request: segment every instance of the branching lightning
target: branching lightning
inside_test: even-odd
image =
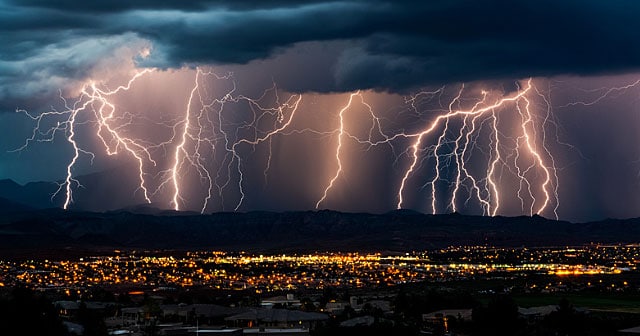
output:
[[[320,204],[326,199],[328,193],[333,186],[336,181],[339,177],[342,171],[342,161],[340,156],[343,143],[343,136],[345,132],[345,127],[344,114],[350,107],[352,103],[355,96],[361,94],[358,90],[357,92],[350,94],[349,99],[347,105],[342,108],[339,112],[339,118],[340,122],[339,129],[338,138],[335,155],[337,166],[336,171],[334,175],[330,180],[327,186],[324,191],[323,195],[316,204],[316,209],[320,208]]]
[[[438,213],[436,183],[441,180],[442,161],[445,154],[453,157],[455,177],[451,191],[448,207],[451,211],[458,211],[458,193],[468,180],[469,198],[474,198],[479,202],[484,215],[497,215],[500,210],[501,190],[498,184],[497,168],[500,163],[507,165],[506,157],[502,154],[497,112],[507,110],[508,104],[517,111],[521,119],[519,123],[521,132],[515,141],[513,165],[506,168],[514,170],[521,183],[516,193],[521,200],[524,211],[526,201],[522,196],[522,185],[526,185],[529,204],[528,215],[545,213],[549,204],[553,202],[557,205],[559,201],[556,193],[552,193],[549,188],[553,185],[556,189],[558,184],[557,175],[550,173],[556,169],[546,161],[538,148],[541,145],[544,149],[544,154],[553,160],[551,153],[546,146],[544,140],[537,141],[535,130],[537,126],[545,126],[536,124],[529,96],[534,91],[532,80],[528,80],[525,86],[512,96],[498,99],[490,103],[487,92],[482,92],[482,98],[469,109],[452,109],[461,98],[464,88],[462,87],[449,106],[448,112],[437,116],[427,127],[418,133],[405,135],[415,139],[410,148],[411,163],[401,179],[398,195],[397,208],[402,208],[405,202],[405,195],[408,181],[418,168],[424,140],[440,127],[441,129],[432,152],[436,162],[434,176],[430,182],[431,188],[431,207],[433,213]],[[478,178],[469,168],[471,146],[475,145],[473,140],[486,125],[490,125],[489,153],[485,173]],[[449,153],[443,148],[451,122],[457,118],[462,118],[462,124],[458,131],[458,135],[453,141],[453,149]],[[532,185],[534,181],[528,177],[534,174],[534,170],[542,172],[544,178],[534,192]]]
[[[129,90],[135,80],[154,70],[148,69],[136,73],[125,85],[119,86],[113,90],[104,90],[99,88],[97,83],[90,81],[82,87],[79,97],[71,108],[67,103],[66,99],[60,95],[66,110],[45,112],[38,115],[33,115],[23,110],[18,111],[26,114],[32,119],[36,121],[36,126],[31,136],[19,150],[26,148],[31,141],[53,141],[57,133],[63,133],[73,149],[73,156],[67,167],[64,182],[60,184],[59,188],[52,198],[60,191],[65,190],[65,200],[62,208],[67,209],[73,201],[73,191],[72,184],[81,185],[73,176],[73,171],[81,153],[88,155],[93,159],[96,155],[92,152],[84,149],[78,144],[76,137],[76,129],[79,123],[77,119],[79,114],[91,113],[95,116],[93,122],[97,124],[96,137],[101,140],[107,155],[114,155],[118,153],[118,149],[122,148],[134,157],[138,163],[140,183],[139,189],[143,191],[144,197],[147,202],[151,202],[146,188],[143,168],[145,157],[155,164],[145,147],[133,139],[122,135],[117,129],[125,125],[116,126],[112,125],[116,108],[108,99],[119,92]],[[45,119],[52,118],[63,118],[62,122],[58,121],[56,125],[44,130],[40,128]]]
[[[549,98],[529,80],[523,82],[516,91],[508,95],[497,91],[475,92],[462,85],[452,93],[444,87],[431,91],[423,91],[407,97],[400,109],[411,114],[412,126],[390,126],[388,120],[398,116],[382,116],[366,99],[368,92],[357,91],[349,94],[347,101],[335,112],[337,125],[330,130],[296,129],[296,119],[304,117],[301,94],[286,94],[285,100],[275,84],[256,99],[238,93],[232,74],[222,76],[197,67],[183,107],[170,122],[156,122],[171,131],[164,140],[156,142],[133,136],[129,128],[136,120],[143,119],[143,111],[130,113],[117,104],[116,96],[134,86],[141,77],[157,72],[151,68],[137,72],[124,84],[110,91],[103,83],[88,80],[71,106],[61,94],[65,109],[45,112],[37,115],[21,110],[35,122],[34,131],[19,150],[26,148],[33,141],[52,141],[57,134],[63,134],[73,151],[58,192],[65,192],[64,209],[73,203],[73,190],[80,185],[74,174],[77,163],[85,155],[93,159],[97,152],[86,149],[78,133],[78,127],[92,129],[108,157],[122,152],[136,163],[138,184],[136,188],[148,203],[161,202],[175,210],[192,209],[196,203],[200,213],[227,206],[239,211],[247,198],[246,179],[247,155],[261,146],[267,146],[263,172],[265,185],[272,163],[273,143],[293,134],[310,134],[335,139],[329,161],[335,169],[322,185],[315,206],[316,210],[328,202],[348,167],[350,143],[360,144],[358,151],[386,145],[396,158],[394,164],[399,170],[394,204],[399,209],[421,202],[434,214],[478,209],[483,215],[500,215],[509,199],[518,199],[522,213],[558,216],[559,198],[559,180],[555,160],[548,144],[547,129],[554,125]],[[356,134],[352,123],[356,116],[349,113],[357,107],[365,112],[368,134]],[[613,88],[595,100],[581,103],[592,104],[617,91]],[[415,201],[420,192],[414,185],[422,185],[424,200]],[[435,103],[440,107],[436,110],[426,105]]]
[[[181,135],[181,140],[176,147],[174,157],[174,163],[171,172],[171,178],[174,188],[174,192],[172,200],[172,203],[176,211],[180,210],[179,201],[181,199],[180,194],[180,185],[178,175],[184,159],[188,157],[185,147],[188,138],[190,134],[191,122],[191,106],[194,95],[198,90],[199,86],[198,79],[201,71],[198,69],[196,73],[195,82],[194,86],[190,93],[189,99],[186,107],[184,120],[182,121],[183,127]],[[191,163],[197,167],[201,167],[200,163],[196,161],[190,160]]]
[[[60,95],[66,108],[62,111],[55,110],[35,115],[23,110],[17,110],[34,120],[36,124],[31,135],[17,151],[24,150],[32,141],[51,142],[61,132],[73,149],[73,155],[67,166],[65,179],[59,184],[59,188],[52,198],[60,192],[65,191],[64,209],[68,209],[73,202],[74,185],[81,186],[79,181],[74,178],[74,169],[83,153],[92,158],[97,154],[82,147],[77,140],[77,128],[86,125],[95,125],[94,131],[104,148],[106,156],[114,156],[123,150],[136,160],[138,169],[139,187],[146,202],[151,203],[153,197],[169,186],[173,189],[170,206],[176,210],[182,210],[181,204],[185,201],[183,179],[190,174],[188,168],[194,168],[200,179],[207,186],[207,193],[202,202],[201,212],[205,212],[216,187],[222,197],[222,191],[232,178],[229,173],[225,178],[220,176],[221,167],[212,167],[206,155],[216,155],[216,150],[220,151],[229,172],[234,164],[239,175],[238,182],[240,197],[235,207],[236,211],[241,205],[245,196],[243,185],[242,156],[237,149],[243,145],[254,146],[270,140],[289,126],[302,99],[302,95],[291,95],[284,103],[280,102],[275,85],[266,91],[262,97],[255,99],[242,95],[234,95],[236,87],[231,75],[219,76],[213,72],[196,69],[194,83],[181,116],[169,127],[174,131],[168,140],[154,144],[143,139],[126,136],[126,130],[133,120],[142,117],[119,109],[112,99],[116,94],[129,90],[139,78],[156,70],[146,69],[135,73],[127,83],[112,90],[104,89],[100,83],[89,81],[81,88],[79,96],[71,107],[67,104],[67,100]],[[254,117],[246,127],[255,127],[254,137],[244,138],[237,136],[237,131],[229,131],[224,128],[237,126],[225,122],[223,114],[225,104],[242,103],[248,104],[254,112]],[[212,77],[216,80],[232,82],[231,89],[219,98],[211,98],[201,85],[202,77]],[[157,158],[157,152],[166,153],[167,149],[173,152],[169,167],[159,172],[166,177],[151,191],[148,177],[157,175],[151,171],[167,158]],[[266,132],[257,130],[257,123],[269,116],[274,117],[274,128]],[[276,97],[276,106],[262,106],[261,101],[269,91]],[[55,122],[54,126],[46,129],[47,122]],[[219,179],[227,180],[220,184]],[[198,107],[200,112],[194,112]]]
[[[239,197],[234,207],[235,211],[241,207],[246,195],[244,189],[243,157],[239,149],[242,145],[255,146],[268,141],[286,129],[291,123],[302,99],[302,95],[290,95],[286,101],[281,104],[276,85],[266,90],[261,97],[255,99],[242,95],[235,95],[236,85],[231,75],[220,76],[211,71],[197,69],[193,87],[189,95],[182,119],[174,127],[173,137],[165,145],[177,142],[174,152],[172,166],[166,174],[170,177],[160,184],[160,188],[170,183],[173,187],[171,205],[176,211],[183,210],[181,204],[185,202],[182,184],[183,176],[188,175],[185,170],[191,167],[197,172],[200,179],[206,185],[206,193],[200,211],[204,214],[216,188],[222,201],[224,189],[228,187],[232,179],[231,172],[236,171]],[[237,104],[245,102],[253,113],[252,118],[240,126],[226,122],[223,113],[227,104]],[[232,88],[219,98],[207,98],[201,83],[201,77],[212,77],[217,80],[232,81]],[[218,152],[227,163],[216,167],[207,164],[207,155],[215,156]],[[274,120],[273,128],[265,131],[258,128],[259,121],[270,118]],[[275,99],[275,103],[272,107],[263,105],[262,100],[270,93]],[[240,137],[237,132],[241,128],[253,129],[252,137]],[[219,182],[220,172],[224,165],[227,172],[223,178],[223,182]],[[193,113],[196,103],[200,108],[200,113]],[[269,155],[267,167],[272,159]],[[233,129],[227,130],[227,125]]]

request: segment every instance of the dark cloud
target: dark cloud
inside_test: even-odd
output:
[[[7,3],[17,6],[36,8],[44,8],[75,12],[110,13],[131,10],[182,10],[195,11],[209,9],[213,8],[244,9],[289,7],[301,6],[307,4],[320,3],[341,2],[339,1],[297,0],[246,0],[234,1],[224,0],[220,1],[212,0],[191,0],[187,1],[171,0],[147,0],[125,1],[101,0],[86,1],[80,2],[72,0],[12,0]]]
[[[504,0],[366,1],[226,1],[222,0],[178,1],[78,1],[11,0],[0,3],[0,37],[4,45],[0,53],[0,100],[12,99],[20,85],[36,89],[45,77],[55,76],[63,80],[83,80],[104,57],[121,59],[124,55],[114,56],[113,50],[131,48],[131,59],[146,41],[154,50],[149,58],[137,60],[139,65],[172,68],[202,64],[241,64],[281,54],[285,49],[305,43],[336,43],[344,49],[324,55],[330,60],[318,62],[315,54],[309,64],[324,64],[326,68],[308,67],[295,71],[331,73],[334,80],[311,85],[301,82],[299,87],[289,84],[292,90],[337,91],[365,88],[396,91],[449,82],[572,74],[587,75],[640,70],[640,22],[635,18],[640,9],[640,3],[625,1],[568,0],[564,1],[543,0],[509,1]],[[107,47],[85,49],[92,42]],[[29,89],[20,89],[24,96],[29,94]]]

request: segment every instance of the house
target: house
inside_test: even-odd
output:
[[[162,311],[163,317],[175,316],[177,321],[178,320],[185,322],[197,319],[202,323],[213,324],[224,324],[224,317],[226,317],[244,312],[246,308],[233,308],[212,304],[193,304],[189,305],[183,304],[174,304],[172,305],[161,305],[160,308]]]
[[[384,313],[391,311],[391,302],[386,300],[369,300],[371,301],[367,301],[362,304],[352,305],[352,307],[356,312],[360,312],[364,309],[368,309],[379,310]]]
[[[472,309],[447,309],[445,310],[441,310],[422,315],[423,321],[427,322],[430,321],[437,320],[448,317],[453,317],[463,320],[470,321],[472,317]]]
[[[314,329],[318,322],[324,321],[329,318],[326,314],[306,312],[291,310],[271,308],[255,308],[242,313],[225,318],[225,320],[237,327],[242,327],[253,328],[255,327],[296,328]]]
[[[278,308],[301,307],[301,301],[295,298],[293,294],[288,294],[285,296],[278,296],[270,298],[264,299],[261,302],[261,306],[267,308],[275,307]]]
[[[526,318],[529,320],[538,320],[543,318],[553,312],[558,310],[558,305],[547,305],[545,306],[540,306],[527,308],[519,307],[518,312],[521,316]]]
[[[243,335],[250,335],[261,336],[265,335],[290,336],[306,336],[310,335],[308,329],[298,328],[289,328],[285,329],[271,328],[245,328],[243,331]]]
[[[144,309],[141,307],[131,307],[129,308],[121,308],[120,312],[121,312],[122,325],[125,326],[139,324],[143,320],[144,314]]]
[[[449,332],[449,323],[452,318],[459,320],[466,320],[468,321],[472,319],[472,309],[449,309],[445,310],[441,310],[437,311],[427,314],[422,314],[425,330],[436,331],[434,332],[440,333]]]
[[[338,314],[342,313],[345,309],[346,307],[350,306],[350,302],[338,301],[333,301],[326,303],[324,310],[328,313],[333,314]]]
[[[58,310],[59,314],[64,317],[72,317],[76,316],[79,310],[84,306],[86,309],[96,311],[103,313],[110,309],[114,309],[117,305],[116,303],[106,302],[96,302],[88,301],[84,302],[80,301],[57,301],[53,304]]]

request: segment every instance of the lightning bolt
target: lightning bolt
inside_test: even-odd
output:
[[[238,211],[245,199],[243,161],[242,146],[254,147],[266,142],[270,144],[273,137],[280,134],[290,126],[302,99],[302,95],[291,95],[282,103],[275,85],[263,92],[262,96],[254,99],[240,94],[236,95],[236,84],[231,74],[223,76],[198,68],[184,111],[183,117],[173,128],[173,136],[162,146],[177,143],[174,150],[172,167],[165,173],[170,177],[161,183],[156,192],[166,185],[173,186],[171,205],[176,211],[182,210],[184,202],[182,180],[189,175],[187,169],[193,168],[207,187],[201,208],[201,213],[205,212],[213,195],[213,190],[217,188],[220,199],[223,199],[223,190],[231,184],[233,170],[237,174],[238,200],[233,208]],[[217,80],[232,81],[231,88],[219,98],[207,99],[201,82],[203,77],[213,77]],[[252,112],[252,118],[241,124],[228,123],[223,114],[227,105],[245,103]],[[221,153],[222,161],[228,163],[218,166],[218,173],[214,174],[214,168],[207,164],[217,153]],[[265,131],[259,127],[260,121],[273,118],[273,128]],[[238,131],[252,128],[251,137],[242,137]],[[262,103],[269,96],[275,97],[273,106],[267,106]],[[271,160],[271,147],[269,153],[265,170],[265,175]],[[226,174],[220,174],[221,167],[226,167]],[[196,107],[200,105],[200,113],[193,113]],[[203,152],[206,148],[209,152],[209,157]],[[225,180],[220,183],[219,178]]]
[[[473,197],[477,199],[486,215],[496,215],[499,211],[501,197],[496,174],[497,166],[505,160],[500,151],[501,144],[496,111],[506,109],[507,105],[513,105],[521,119],[520,124],[521,133],[516,140],[514,167],[521,185],[517,193],[524,207],[525,200],[521,197],[522,185],[525,185],[530,197],[530,214],[543,213],[552,201],[556,203],[553,213],[557,216],[557,177],[554,160],[549,149],[543,144],[544,151],[540,152],[536,140],[537,134],[533,131],[536,125],[529,96],[534,91],[531,78],[525,86],[512,96],[499,99],[492,103],[487,103],[488,93],[483,91],[483,97],[468,109],[453,109],[454,105],[458,104],[464,89],[464,85],[451,102],[447,113],[439,115],[422,131],[412,134],[403,134],[404,137],[415,139],[409,150],[411,162],[402,177],[397,195],[397,209],[402,208],[405,201],[404,196],[408,181],[418,168],[425,139],[440,127],[441,131],[432,150],[435,161],[435,171],[431,182],[431,207],[434,214],[438,212],[436,186],[441,179],[442,161],[445,155],[452,156],[455,163],[455,178],[448,207],[457,212],[457,196],[465,181],[469,181]],[[491,126],[490,150],[485,176],[481,179],[476,178],[467,167],[473,138],[479,136],[479,131],[487,125]],[[463,119],[453,144],[453,150],[449,152],[444,149],[451,122],[456,118]],[[537,193],[532,190],[532,182],[528,177],[534,170],[542,172],[543,179],[539,186],[540,200],[536,199]],[[523,168],[525,153],[531,162]],[[548,114],[542,125],[543,126],[548,122]],[[550,157],[551,164],[544,159]],[[553,191],[550,190],[551,185],[555,185]],[[486,118],[487,122],[479,120]],[[547,140],[543,138],[543,143]]]
[[[82,88],[79,96],[73,106],[69,107],[65,98],[61,97],[65,103],[65,110],[46,112],[36,116],[20,109],[37,123],[32,135],[19,150],[24,149],[31,141],[52,141],[56,133],[63,132],[67,140],[71,144],[74,154],[67,167],[66,177],[53,197],[63,190],[67,193],[63,207],[67,209],[73,201],[73,185],[81,186],[73,176],[73,171],[82,153],[94,158],[96,154],[82,148],[77,141],[76,129],[79,125],[78,116],[83,115],[84,119],[92,118],[91,123],[97,125],[95,134],[102,144],[108,157],[116,155],[122,150],[132,156],[137,163],[139,183],[138,190],[142,190],[144,198],[148,203],[152,202],[151,198],[158,193],[166,186],[173,186],[173,191],[170,206],[176,210],[182,210],[183,196],[183,178],[189,175],[188,168],[194,168],[200,178],[207,187],[207,193],[202,202],[201,212],[205,212],[216,187],[222,198],[222,191],[231,179],[230,172],[227,177],[227,183],[221,184],[216,181],[220,174],[212,174],[212,167],[207,162],[206,152],[214,156],[219,148],[228,162],[229,171],[234,164],[239,175],[238,186],[241,196],[235,207],[236,211],[241,206],[245,196],[243,184],[242,156],[238,148],[243,145],[256,146],[271,139],[290,125],[302,99],[302,95],[291,95],[285,102],[281,103],[275,86],[265,92],[263,96],[256,99],[234,94],[236,87],[234,80],[230,90],[218,98],[210,98],[202,83],[203,77],[212,77],[216,80],[232,81],[231,74],[223,76],[198,68],[195,72],[194,84],[189,94],[186,105],[178,121],[170,126],[174,134],[167,140],[158,144],[150,144],[143,140],[125,136],[127,127],[131,125],[133,119],[141,117],[127,112],[120,112],[112,101],[117,94],[129,90],[138,78],[155,71],[148,69],[137,72],[127,83],[112,90],[105,89],[96,81],[88,81]],[[256,129],[254,138],[232,137],[225,127],[237,128],[234,124],[226,125],[222,114],[226,104],[246,102],[255,113],[254,118],[244,127],[257,129],[257,123],[268,116],[275,116],[274,128],[261,136]],[[170,168],[161,172],[169,177],[163,180],[154,191],[150,193],[148,176],[152,174],[145,170],[145,166],[157,167],[158,159],[154,158],[154,151],[173,146],[172,164]],[[263,106],[260,101],[265,98],[268,91],[273,91],[276,98],[276,106]],[[42,130],[45,119],[56,118],[64,118],[50,129]],[[199,113],[194,111],[199,107]]]
[[[620,94],[632,88],[637,87],[640,83],[640,79],[628,84],[618,87],[602,87],[597,89],[589,90],[582,90],[583,92],[588,93],[601,93],[591,100],[587,100],[571,102],[559,107],[568,107],[580,105],[583,106],[592,106],[609,97],[616,94]]]
[[[106,156],[114,156],[123,152],[137,164],[138,189],[149,203],[167,189],[170,198],[164,198],[173,210],[183,210],[194,202],[189,182],[198,181],[204,186],[202,198],[196,198],[201,213],[207,212],[215,198],[224,209],[227,190],[233,189],[238,198],[231,203],[234,210],[240,209],[248,196],[245,190],[247,157],[260,146],[268,146],[263,173],[266,186],[273,153],[271,147],[276,136],[307,133],[335,137],[335,146],[332,152],[335,169],[323,185],[322,194],[315,204],[317,210],[328,200],[348,167],[345,162],[348,143],[358,144],[365,151],[379,145],[388,145],[398,161],[404,163],[396,195],[398,209],[405,207],[410,180],[427,171],[429,177],[423,187],[428,189],[431,212],[460,211],[470,202],[476,202],[484,215],[494,216],[500,213],[510,186],[503,181],[510,179],[515,180],[518,188],[512,193],[519,199],[523,212],[533,215],[551,212],[557,217],[559,200],[556,162],[548,145],[547,129],[553,124],[550,99],[533,85],[533,80],[524,81],[517,91],[508,96],[498,92],[483,91],[469,98],[468,89],[462,84],[447,104],[439,102],[445,97],[445,86],[433,91],[422,91],[405,99],[402,109],[411,112],[423,128],[410,130],[385,128],[380,117],[365,99],[366,92],[358,91],[350,93],[347,101],[337,112],[338,125],[328,131],[295,128],[295,119],[302,101],[302,94],[289,94],[283,99],[275,83],[256,99],[239,94],[232,74],[221,76],[197,67],[183,108],[175,112],[179,117],[162,126],[168,127],[172,133],[157,144],[128,135],[128,129],[140,115],[124,111],[114,102],[117,95],[130,89],[138,79],[157,71],[152,69],[137,71],[126,83],[110,91],[103,83],[89,81],[81,88],[79,96],[70,107],[60,93],[65,109],[61,111],[54,110],[36,115],[20,110],[36,122],[34,130],[19,151],[34,141],[50,142],[61,132],[74,151],[57,193],[65,192],[65,210],[73,203],[73,188],[81,184],[74,177],[74,170],[79,160],[86,154],[93,160],[95,154],[81,145],[77,128],[92,124]],[[354,132],[347,117],[356,105],[364,107],[370,124],[367,135]],[[613,94],[637,85],[640,81],[626,87],[599,91],[601,96],[593,100],[573,104],[592,105]],[[423,104],[436,102],[440,104],[436,115],[422,110]],[[217,95],[210,88],[212,81],[221,84]],[[515,122],[517,127],[509,127],[508,122]],[[46,126],[56,119],[53,126]]]
[[[84,84],[77,99],[72,106],[69,106],[66,99],[60,94],[66,108],[62,111],[50,111],[35,115],[31,114],[24,110],[16,111],[27,114],[31,119],[36,121],[36,125],[30,138],[25,141],[24,145],[15,151],[20,151],[27,147],[31,141],[49,142],[53,141],[57,133],[63,133],[68,143],[72,145],[73,155],[67,166],[65,179],[59,186],[58,190],[52,195],[52,200],[60,191],[65,190],[65,200],[62,208],[67,209],[73,202],[73,184],[80,186],[80,182],[73,177],[73,170],[79,159],[81,154],[89,155],[92,160],[96,157],[94,153],[81,147],[76,139],[78,123],[78,115],[83,114],[91,114],[95,116],[93,123],[97,123],[96,135],[101,141],[104,146],[107,155],[115,155],[121,147],[135,158],[138,163],[140,183],[139,187],[143,192],[146,201],[151,202],[146,188],[143,168],[144,162],[143,154],[147,154],[148,158],[154,163],[145,147],[134,140],[120,134],[117,127],[112,126],[116,106],[109,102],[108,98],[122,91],[127,91],[138,78],[153,71],[153,69],[146,69],[136,73],[125,85],[118,86],[115,90],[100,89],[97,83],[91,80]],[[62,118],[62,121],[57,121],[55,125],[43,130],[43,124],[49,120]]]
[[[339,127],[338,140],[336,148],[335,157],[337,165],[336,171],[333,177],[330,179],[328,184],[324,191],[323,195],[317,202],[315,206],[317,210],[320,206],[320,205],[326,198],[328,193],[342,172],[342,163],[340,155],[343,144],[343,136],[345,132],[345,128],[344,113],[350,108],[353,101],[354,97],[360,95],[359,90],[357,92],[350,94],[348,102],[339,112]]]
[[[75,139],[75,120],[79,110],[72,110],[69,115],[68,130],[68,134],[67,141],[72,145],[73,149],[73,156],[67,168],[66,176],[65,181],[54,194],[52,198],[60,191],[63,185],[65,186],[66,192],[65,203],[64,201],[63,208],[66,210],[71,202],[73,201],[72,194],[72,190],[71,186],[72,182],[76,182],[80,186],[79,182],[73,178],[72,168],[76,163],[79,157],[81,150],[77,143]]]
[[[489,102],[489,92],[482,90],[482,96],[468,109],[460,108],[465,90],[463,84],[449,103],[445,113],[439,114],[422,131],[411,133],[401,131],[389,134],[383,130],[380,121],[369,104],[364,101],[363,93],[359,91],[351,93],[347,102],[338,112],[339,123],[335,130],[329,133],[338,135],[334,154],[336,169],[326,184],[322,195],[316,203],[316,210],[325,201],[344,171],[343,154],[346,139],[350,139],[369,148],[403,139],[414,139],[412,143],[404,152],[409,154],[411,161],[401,180],[397,196],[397,208],[402,208],[405,200],[405,190],[409,179],[423,164],[424,152],[423,145],[427,138],[437,132],[434,145],[428,147],[428,156],[434,159],[434,173],[429,182],[432,214],[438,213],[438,184],[452,184],[447,208],[458,212],[458,199],[463,187],[470,191],[465,204],[473,198],[478,201],[485,215],[497,215],[500,210],[501,201],[499,166],[504,166],[515,175],[520,186],[516,192],[523,209],[527,206],[531,215],[545,212],[550,204],[554,203],[553,213],[556,217],[559,204],[557,175],[554,158],[546,144],[546,128],[550,120],[550,102],[532,85],[532,80],[528,80],[524,88],[519,89],[516,94]],[[513,164],[509,164],[502,152],[504,134],[500,131],[498,113],[513,109],[519,117],[520,134],[513,138],[507,138],[515,145]],[[360,138],[349,132],[345,116],[353,106],[356,98],[369,109],[372,125],[368,137]],[[489,129],[489,148],[487,156],[485,173],[479,176],[469,168],[474,149],[478,147],[479,136],[485,128]],[[429,101],[434,97],[441,97],[444,87],[434,91],[424,91],[405,99],[405,104],[420,117],[419,104],[421,98]],[[547,104],[547,113],[540,126],[536,121],[529,96],[535,91]],[[454,180],[447,182],[441,172],[454,167]],[[455,139],[449,139],[455,119],[459,124]],[[532,186],[539,171],[543,178],[536,191]],[[383,140],[373,140],[373,132],[376,127]],[[540,134],[535,131],[536,126],[543,128]]]
[[[291,124],[302,99],[302,95],[292,96],[287,101],[281,104],[279,102],[279,97],[277,97],[278,106],[275,110],[277,117],[277,122],[279,125],[262,136],[257,136],[252,139],[241,139],[234,143],[231,149],[232,152],[237,161],[237,167],[240,178],[238,184],[241,196],[234,210],[238,210],[244,201],[245,195],[243,187],[243,175],[241,168],[241,158],[238,154],[237,147],[243,144],[254,146],[258,145],[261,143],[272,139],[275,135],[280,134],[291,125]],[[246,99],[259,108],[260,111],[265,112],[270,111],[268,109],[256,104],[256,102],[245,97],[241,99]],[[269,153],[267,161],[267,168],[272,159],[271,151],[271,147],[269,147]],[[285,121],[284,112],[285,108],[291,110],[288,117]],[[266,168],[264,173],[266,176]]]
[[[336,130],[328,132],[311,131],[311,133],[328,135],[337,134],[337,143],[334,154],[336,165],[336,169],[333,175],[328,181],[322,195],[316,203],[315,208],[319,209],[321,205],[327,198],[330,192],[343,172],[342,152],[345,140],[350,139],[359,144],[366,146],[365,150],[383,144],[389,144],[392,151],[396,149],[390,144],[393,140],[402,135],[390,136],[384,131],[380,117],[375,114],[372,106],[366,102],[361,91],[357,91],[349,94],[349,98],[346,104],[338,112],[339,125]],[[347,128],[345,118],[345,114],[351,109],[357,96],[361,105],[365,107],[371,123],[366,137],[362,138],[351,133]],[[380,136],[383,140],[374,141],[375,136]]]
[[[536,199],[531,190],[531,183],[525,179],[529,194],[532,200],[531,205],[530,214],[538,214],[542,213],[549,203],[550,199],[550,195],[548,187],[551,182],[551,174],[534,142],[535,135],[533,128],[534,119],[531,110],[531,101],[525,96],[523,96],[524,108],[521,108],[521,104],[515,104],[522,117],[522,121],[521,125],[522,133],[521,137],[524,141],[529,152],[534,158],[533,162],[531,164],[524,172],[525,174],[537,164],[540,167],[544,174],[544,179],[540,188],[544,196],[542,203],[537,210],[534,210]],[[528,81],[528,89],[531,89],[531,80]],[[524,173],[520,176],[524,179]]]
[[[171,179],[175,190],[173,196],[172,203],[176,211],[180,211],[179,199],[181,199],[180,194],[180,184],[178,178],[179,169],[187,155],[185,148],[186,143],[190,133],[190,126],[191,106],[194,95],[198,90],[199,86],[199,82],[198,81],[201,70],[197,68],[194,86],[190,93],[185,113],[185,117],[181,124],[184,124],[180,143],[176,147],[174,157],[174,163],[171,172]],[[197,163],[193,163],[191,164],[198,165]]]
[[[125,91],[130,89],[132,84],[140,77],[153,71],[152,69],[146,69],[135,74],[126,85],[117,87],[114,91],[104,91],[98,88],[95,82],[92,82],[82,90],[82,94],[89,98],[92,103],[99,103],[100,107],[94,110],[98,121],[98,127],[97,136],[102,142],[108,155],[116,155],[120,146],[136,160],[138,165],[139,189],[143,191],[144,198],[149,203],[151,203],[145,181],[144,162],[146,158],[154,165],[156,164],[148,150],[145,146],[134,139],[122,135],[117,130],[128,124],[113,127],[112,122],[116,109],[115,105],[109,102],[107,98],[116,94],[121,91]],[[103,134],[105,131],[115,142],[115,146],[110,146],[107,140]],[[67,189],[67,195],[69,195],[69,189]]]
[[[499,150],[500,146],[500,141],[499,134],[497,126],[497,119],[495,110],[492,110],[491,114],[492,132],[493,137],[491,140],[490,147],[493,148],[492,152],[492,157],[487,176],[487,183],[490,187],[492,198],[494,201],[494,206],[491,212],[491,216],[496,216],[498,212],[500,205],[500,196],[497,184],[495,177],[497,164],[501,161],[501,155]]]

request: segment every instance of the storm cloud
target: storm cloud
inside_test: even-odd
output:
[[[640,24],[636,17],[640,10],[640,3],[632,1],[504,1],[498,0],[368,1],[153,1],[145,0],[113,2],[104,0],[87,2],[31,0],[0,1],[0,100],[3,106],[84,80],[103,67],[125,62],[140,67],[176,68],[206,64],[245,64],[257,60],[274,59],[301,45],[327,46],[327,54],[311,55],[307,67],[304,59],[297,61],[298,71],[317,77],[314,73],[331,74],[329,79],[310,84],[301,75],[298,83],[289,81],[286,88],[292,91],[347,91],[355,89],[373,89],[385,91],[410,90],[421,86],[464,81],[519,78],[533,76],[616,74],[640,69]],[[148,47],[152,53],[144,59],[139,53]]]
[[[353,89],[375,90],[363,94],[388,124],[389,134],[419,129],[464,87],[464,99],[456,103],[463,107],[488,90],[497,96],[511,94],[530,76],[540,89],[537,108],[549,112],[542,132],[557,160],[559,212],[562,218],[581,219],[637,216],[638,192],[638,74],[640,70],[639,21],[640,5],[637,1],[467,0],[396,1],[382,0],[324,1],[262,0],[200,0],[188,1],[166,0],[96,1],[0,0],[0,159],[0,176],[24,183],[31,181],[60,181],[73,153],[62,127],[54,140],[51,132],[33,133],[34,120],[21,113],[7,113],[20,109],[36,115],[49,111],[61,111],[78,100],[81,87],[91,80],[108,89],[123,83],[141,68],[155,67],[153,74],[139,80],[129,93],[113,97],[130,131],[148,143],[165,143],[164,133],[153,128],[175,120],[183,112],[198,66],[224,76],[232,72],[235,94],[256,98],[275,83],[282,98],[291,93],[306,93],[293,130],[264,147],[242,148],[247,175],[242,177],[248,191],[246,209],[303,210],[315,204],[323,177],[333,174],[338,113]],[[354,145],[346,156],[368,167],[345,165],[343,189],[337,188],[331,206],[350,211],[386,211],[395,207],[398,181],[407,165],[407,140],[401,140],[390,150],[364,152]],[[113,169],[128,177],[131,156],[108,157],[93,136],[96,126],[91,113],[81,115],[76,139],[99,155],[83,160],[72,172],[77,176]],[[252,118],[252,108],[228,104],[229,112],[219,124],[233,128]],[[438,92],[418,114],[408,113],[406,95],[423,89]],[[201,86],[214,97],[233,85],[212,78]],[[413,207],[424,212],[424,195],[416,192]],[[275,154],[268,162],[268,180],[260,160],[268,154]],[[28,151],[12,152],[37,135]],[[159,167],[172,157],[159,150]],[[207,160],[228,166],[226,155]],[[304,168],[291,167],[291,161],[306,163]],[[350,119],[350,130],[357,133],[357,123]],[[421,168],[421,177],[429,177],[431,170]],[[310,127],[321,133],[298,133]],[[221,201],[221,210],[236,205]],[[52,118],[47,125],[58,125],[59,119]],[[512,128],[509,119],[502,124],[508,130]],[[520,214],[516,205],[511,214]],[[233,202],[234,192],[226,197]]]

